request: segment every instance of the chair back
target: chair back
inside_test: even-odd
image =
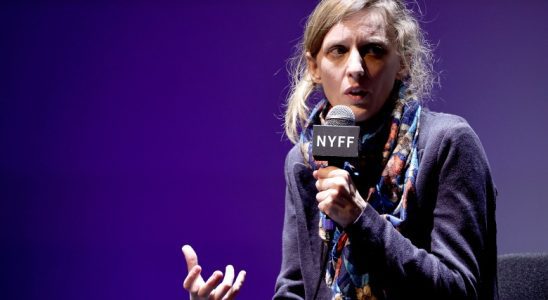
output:
[[[523,299],[548,300],[548,253],[519,253],[515,254],[507,254],[498,256],[498,278],[499,296],[501,300],[516,300]]]

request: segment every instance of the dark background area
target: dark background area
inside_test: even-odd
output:
[[[187,270],[179,247],[187,243],[194,246],[207,275],[229,263],[248,272],[241,299],[270,299],[280,265],[284,196],[283,160],[291,145],[282,135],[281,113],[288,86],[286,63],[301,35],[305,19],[317,2],[279,0],[275,1],[195,1],[11,2],[0,3],[0,299],[187,299],[181,285]],[[547,1],[454,1],[420,0],[423,27],[434,45],[442,85],[427,106],[434,110],[465,116],[480,137],[488,155],[499,194],[497,211],[499,253],[548,251],[548,199],[545,192],[548,164],[546,73],[548,69]]]

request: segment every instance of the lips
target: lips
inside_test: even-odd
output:
[[[345,90],[344,94],[354,101],[361,100],[369,93],[364,89],[358,86],[354,86]]]

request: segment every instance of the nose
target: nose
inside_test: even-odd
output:
[[[365,68],[363,59],[357,49],[352,49],[348,58],[347,65],[347,75],[357,81],[362,77],[365,75]]]

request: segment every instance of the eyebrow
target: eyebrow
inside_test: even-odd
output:
[[[377,36],[370,36],[362,40],[361,39],[359,44],[379,44],[384,46],[388,46],[389,45],[389,41],[385,38],[381,38]],[[325,48],[329,49],[330,48],[336,45],[340,45],[343,44],[343,45],[351,39],[342,37],[344,38],[334,39],[326,41]]]
[[[342,38],[340,39],[334,39],[326,41],[324,47],[328,49],[329,48],[334,47],[332,46],[344,44],[350,39],[346,38]]]
[[[381,38],[377,36],[373,36],[365,39],[367,43],[375,43],[384,45],[388,45],[389,44],[389,40],[386,38]]]

